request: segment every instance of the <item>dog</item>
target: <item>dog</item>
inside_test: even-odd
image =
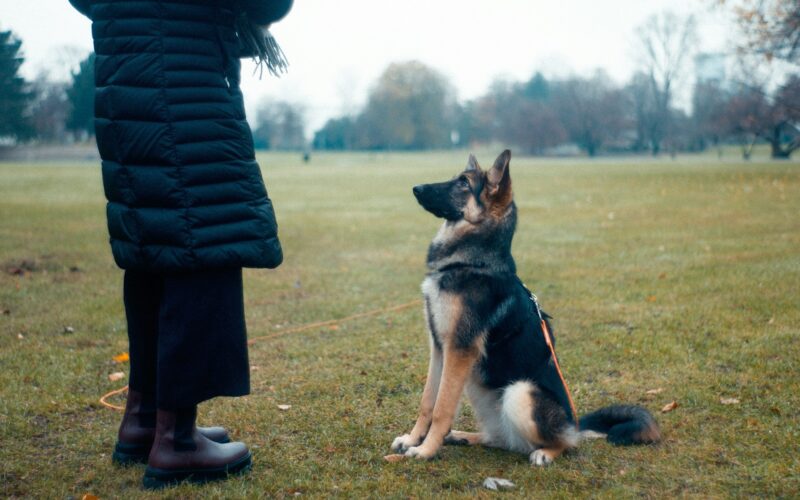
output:
[[[396,452],[420,459],[432,459],[444,444],[483,445],[527,454],[532,465],[548,465],[566,450],[577,446],[582,439],[605,436],[614,445],[657,443],[661,437],[660,429],[651,414],[641,406],[613,405],[590,413],[576,422],[567,388],[560,375],[554,352],[546,344],[544,328],[552,332],[548,316],[540,311],[534,298],[517,276],[511,248],[517,217],[509,168],[511,153],[506,149],[485,172],[471,154],[464,172],[449,181],[415,186],[412,193],[424,209],[444,221],[429,247],[427,257],[427,273],[422,284],[430,347],[430,362],[417,420],[410,433],[395,438],[391,447]],[[479,432],[473,433],[451,430],[461,396],[465,390],[479,425]]]

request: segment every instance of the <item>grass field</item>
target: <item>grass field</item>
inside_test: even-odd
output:
[[[794,497],[800,489],[800,311],[800,166],[796,163],[720,163],[709,157],[683,161],[583,161],[512,159],[511,169],[520,216],[514,251],[520,274],[555,319],[560,359],[581,413],[619,400],[643,405],[656,413],[666,439],[655,447],[614,448],[603,441],[589,442],[545,469],[532,469],[525,456],[497,450],[449,446],[432,462],[384,462],[392,438],[411,429],[427,368],[427,344],[420,306],[254,343],[251,347],[252,396],[215,400],[200,407],[201,424],[224,424],[252,447],[255,467],[249,476],[204,487],[181,486],[165,493],[173,497],[370,497],[493,496],[480,485],[487,476],[507,477],[517,485],[511,497]],[[113,263],[107,241],[99,167],[92,165],[0,165],[0,497],[79,498],[87,492],[102,497],[148,498],[140,489],[143,468],[117,469],[109,461],[120,414],[98,404],[99,395],[125,384],[109,381],[108,374],[129,368],[111,359],[128,348],[121,299],[121,273]],[[417,300],[427,245],[439,223],[417,206],[409,190],[413,184],[450,177],[465,163],[466,153],[318,155],[306,166],[294,155],[266,155],[261,158],[269,190],[276,206],[286,258],[278,271],[248,270],[245,276],[249,336],[264,336],[306,324]],[[465,404],[456,427],[474,429],[473,415]],[[659,409],[674,400],[679,407],[663,415]],[[486,152],[478,157],[487,166],[495,156]],[[721,398],[736,398],[739,403],[721,404]]]

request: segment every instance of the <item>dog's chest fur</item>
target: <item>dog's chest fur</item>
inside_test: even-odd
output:
[[[459,303],[455,295],[442,290],[440,285],[441,273],[436,272],[426,276],[422,283],[421,287],[425,302],[425,310],[428,329],[435,345],[440,348],[455,332],[455,323],[461,312]]]

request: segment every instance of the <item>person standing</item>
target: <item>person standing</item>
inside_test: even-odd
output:
[[[131,369],[126,406],[112,460],[119,464],[147,462],[143,486],[155,489],[187,479],[200,483],[251,469],[251,455],[244,443],[230,441],[225,429],[196,427],[197,404],[218,396],[240,396],[250,393],[241,268],[276,268],[283,259],[274,212],[255,157],[251,131],[246,121],[240,87],[240,56],[260,55],[271,71],[282,66],[280,50],[261,29],[285,16],[292,6],[292,0],[70,0],[74,7],[91,19],[96,60],[95,128],[107,205],[107,219],[113,258],[124,271],[123,298],[127,320]]]

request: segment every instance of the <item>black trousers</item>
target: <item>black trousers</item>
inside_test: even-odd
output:
[[[129,388],[153,396],[159,408],[172,410],[189,407],[217,396],[239,396],[248,394],[250,387],[243,296],[242,270],[238,268],[169,274],[160,274],[126,270],[124,278],[124,301],[128,327],[130,362]]]

